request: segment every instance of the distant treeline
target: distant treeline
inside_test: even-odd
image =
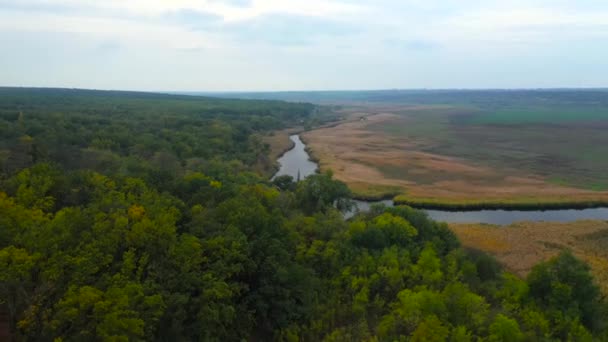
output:
[[[183,93],[185,94],[213,96],[227,98],[264,99],[321,103],[366,103],[421,104],[440,104],[478,106],[486,108],[517,105],[533,105],[572,104],[608,107],[608,89],[514,89],[460,90],[456,89],[434,90],[421,89],[417,90],[372,90],[350,91],[297,91],[275,92],[243,92],[221,93]]]

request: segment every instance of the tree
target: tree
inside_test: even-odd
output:
[[[453,282],[446,286],[442,293],[445,303],[449,313],[449,320],[452,324],[464,326],[473,331],[477,330],[484,325],[488,315],[489,307],[484,298],[479,295],[472,292],[464,284],[457,282]]]
[[[415,271],[420,280],[420,283],[431,287],[438,287],[443,278],[443,274],[441,268],[441,261],[438,257],[434,249],[431,244],[428,244],[421,253],[415,267]]]
[[[493,323],[490,325],[489,330],[490,335],[488,340],[492,342],[518,342],[523,340],[523,335],[520,330],[518,323],[516,321],[501,314],[498,314],[495,319]]]
[[[391,305],[392,309],[390,314],[384,316],[379,324],[378,331],[380,337],[384,339],[398,339],[399,336],[408,336],[413,333],[425,318],[432,316],[435,318],[425,324],[425,328],[436,319],[441,318],[447,318],[447,308],[439,293],[428,290],[422,290],[417,292],[407,289],[402,291],[397,295],[398,301]]]
[[[470,332],[463,326],[457,326],[452,330],[450,338],[450,342],[471,342],[474,340],[473,339]]]
[[[295,190],[297,184],[294,180],[292,176],[288,175],[282,175],[273,179],[273,184],[283,191],[291,191]]]
[[[383,213],[366,224],[362,221],[354,221],[351,225],[350,233],[353,243],[358,246],[373,249],[382,249],[392,245],[405,246],[413,240],[411,239],[417,235],[417,230],[411,224],[401,217],[393,215],[389,213]]]
[[[464,250],[446,224],[431,221],[424,212],[408,207],[375,207],[368,213],[345,221],[342,214],[352,203],[348,186],[334,179],[331,172],[314,175],[298,183],[287,176],[270,181],[261,172],[268,163],[269,148],[259,139],[270,131],[301,123],[313,125],[327,120],[312,105],[267,101],[229,100],[135,93],[59,90],[0,88],[0,157],[7,168],[0,176],[0,299],[2,313],[8,311],[14,340],[36,340],[255,341],[433,341],[606,340],[608,334],[601,321],[608,315],[585,264],[565,255],[536,268],[526,281],[504,272],[489,255]],[[22,107],[28,118],[17,115]],[[14,145],[22,135],[22,146]]]
[[[603,321],[598,314],[601,309],[601,304],[599,288],[595,285],[588,265],[573,256],[569,251],[565,251],[549,261],[535,266],[528,276],[527,281],[532,299],[541,307],[554,313],[558,320],[580,319],[581,323],[587,328],[593,331],[597,331],[602,328]],[[560,335],[564,337],[565,331]]]
[[[423,320],[418,326],[414,332],[410,341],[415,342],[441,342],[446,341],[449,334],[449,328],[443,325],[441,321],[435,316],[431,315]]]
[[[23,312],[27,308],[30,303],[32,291],[35,285],[35,280],[33,272],[40,256],[38,255],[31,255],[25,250],[11,246],[0,250],[0,290],[0,305],[6,304],[9,316],[9,325],[11,329],[15,329],[16,323]]]
[[[58,172],[48,164],[38,164],[28,169],[25,169],[18,173],[11,181],[16,189],[15,196],[17,202],[27,207],[40,209],[44,211],[49,211],[54,207],[55,199],[49,193],[54,186]]]
[[[333,174],[330,170],[325,173],[312,175],[298,183],[296,194],[299,206],[305,213],[310,214],[320,211],[324,212],[334,207],[342,212],[346,212],[352,209],[354,203],[351,199],[351,193],[347,186],[343,183],[333,179]]]
[[[79,340],[100,338],[106,340],[144,340],[147,334],[150,339],[154,334],[154,330],[150,330],[146,335],[146,329],[153,329],[162,313],[164,305],[161,296],[157,295],[148,296],[144,295],[141,285],[133,283],[127,283],[121,286],[113,286],[104,291],[88,286],[84,286],[79,288],[71,287],[64,298],[57,304],[57,311],[51,322],[53,329],[52,336],[73,340]]]

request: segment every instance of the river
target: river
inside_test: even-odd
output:
[[[280,165],[280,168],[277,173],[273,176],[273,179],[282,175],[288,175],[293,176],[294,180],[303,179],[310,175],[314,174],[318,168],[318,165],[310,160],[308,154],[305,149],[305,145],[300,139],[299,135],[292,135],[288,138],[294,143],[294,147],[285,153],[277,160]]]
[[[590,208],[588,209],[530,210],[531,211],[514,210],[483,210],[461,211],[424,210],[433,220],[451,223],[482,223],[502,225],[507,225],[516,222],[527,221],[567,222],[586,219],[599,220],[608,220],[608,208]],[[298,135],[293,135],[289,137],[295,144],[293,148],[284,154],[278,160],[281,166],[280,169],[274,177],[286,174],[291,176],[297,179],[299,173],[301,179],[315,173],[319,166],[310,160],[305,145],[300,139]],[[356,200],[355,202],[359,211],[363,212],[369,210],[370,206],[374,204],[383,204],[387,206],[394,206],[393,202],[388,200],[373,202]],[[352,217],[356,211],[345,214],[346,219]]]

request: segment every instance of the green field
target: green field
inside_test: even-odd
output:
[[[468,124],[485,125],[511,125],[534,124],[564,124],[582,122],[605,122],[608,117],[608,110],[605,108],[584,108],[578,109],[576,108],[566,109],[559,107],[541,107],[537,108],[520,108],[504,109],[493,111],[485,111],[479,114],[473,115]]]

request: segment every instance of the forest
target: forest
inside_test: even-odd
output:
[[[0,88],[0,308],[13,341],[522,341],[608,341],[608,306],[586,264],[567,251],[534,267],[525,280],[507,272],[490,255],[463,247],[446,224],[432,221],[422,212],[406,206],[387,208],[380,206],[345,221],[342,214],[352,206],[350,189],[329,171],[295,182],[289,175],[270,180],[275,165],[262,138],[274,131],[298,125],[312,127],[325,121],[324,109],[310,104],[127,92],[57,89]]]

